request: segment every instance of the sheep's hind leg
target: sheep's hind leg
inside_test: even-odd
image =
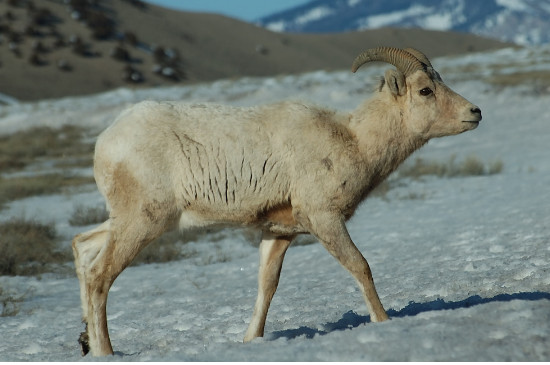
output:
[[[257,337],[262,337],[264,333],[264,328],[267,314],[272,299],[278,284],[284,256],[293,238],[294,237],[278,237],[273,239],[264,237],[260,245],[260,261],[258,279],[258,292],[252,318],[244,338],[244,342],[248,342]]]
[[[379,322],[387,320],[388,316],[382,305],[375,288],[371,271],[368,263],[352,241],[346,228],[344,218],[338,215],[323,213],[308,217],[312,225],[312,233],[316,235],[324,246],[352,275],[356,279],[363,294],[370,316],[372,322]]]
[[[84,357],[89,351],[88,320],[88,299],[85,270],[97,256],[102,248],[109,241],[109,232],[110,220],[107,221],[90,231],[78,235],[74,237],[72,244],[76,273],[79,280],[81,304],[82,306],[82,321],[86,326],[85,331],[81,333],[78,341],[81,347],[81,352]]]
[[[108,234],[102,233],[97,236],[107,240],[93,243],[95,255],[88,255],[89,261],[85,262],[81,270],[83,274],[85,285],[84,293],[87,318],[87,329],[85,334],[81,335],[81,344],[84,356],[88,350],[95,356],[113,355],[113,351],[108,332],[106,307],[109,289],[117,277],[131,262],[138,253],[151,241],[163,233],[164,227],[162,219],[154,223],[145,215],[136,217],[117,215],[116,225],[114,219],[109,226]],[[77,252],[79,247],[77,243]]]

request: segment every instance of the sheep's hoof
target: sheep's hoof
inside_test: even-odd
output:
[[[86,322],[86,326],[85,331],[80,334],[78,341],[81,347],[81,354],[82,356],[86,356],[90,350],[89,344],[88,327]]]

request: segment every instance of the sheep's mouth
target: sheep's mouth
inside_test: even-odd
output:
[[[463,123],[468,123],[473,125],[477,127],[479,125],[480,121],[463,121]]]

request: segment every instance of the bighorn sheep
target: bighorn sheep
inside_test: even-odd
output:
[[[457,134],[476,128],[482,118],[480,109],[447,87],[424,54],[416,50],[380,47],[363,52],[353,61],[352,72],[368,62],[381,61],[394,65],[397,69],[387,70],[377,93],[349,114],[297,102],[285,102],[272,105],[244,108],[216,105],[191,105],[178,102],[142,102],[126,110],[98,137],[94,160],[94,174],[99,189],[110,207],[110,218],[96,229],[76,236],[72,241],[86,329],[79,338],[83,354],[104,355],[113,353],[107,328],[106,305],[108,292],[115,279],[143,248],[166,230],[177,227],[183,229],[214,224],[245,225],[258,227],[264,234],[260,245],[259,286],[251,322],[244,337],[245,342],[263,335],[267,311],[276,289],[285,252],[296,235],[311,232],[358,282],[373,322],[385,321],[388,317],[379,299],[368,264],[349,236],[344,222],[353,215],[359,203],[403,161],[431,138]]]

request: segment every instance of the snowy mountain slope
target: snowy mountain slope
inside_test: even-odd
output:
[[[370,263],[381,299],[393,320],[384,323],[370,324],[364,302],[354,281],[319,244],[292,247],[286,257],[280,283],[268,316],[265,338],[241,344],[252,310],[256,292],[257,250],[235,235],[218,242],[198,242],[190,244],[199,255],[183,261],[127,268],[116,281],[109,298],[109,326],[116,355],[102,360],[127,361],[165,360],[226,361],[371,361],[445,360],[468,361],[550,361],[550,163],[547,146],[550,137],[548,99],[550,91],[527,82],[511,87],[492,86],[486,80],[495,76],[549,70],[546,60],[550,49],[541,47],[536,49],[506,49],[489,53],[431,60],[450,86],[481,107],[484,117],[479,129],[459,136],[433,140],[412,158],[445,161],[453,154],[460,160],[471,154],[485,161],[501,159],[505,168],[500,174],[474,177],[440,178],[430,177],[417,181],[402,181],[383,198],[372,197],[363,204],[348,225],[352,237]],[[368,96],[387,65],[371,65],[358,72],[318,72],[297,76],[227,80],[193,86],[134,91],[120,90],[95,96],[9,106],[1,109],[0,130],[5,134],[40,123],[54,126],[67,123],[103,129],[125,105],[145,98],[219,102],[240,105],[272,102],[290,97],[309,100],[343,109],[352,109]],[[82,329],[77,278],[43,275],[40,279],[29,277],[0,277],[0,286],[25,295],[19,315],[0,318],[0,361],[80,361],[77,339]],[[69,245],[71,236],[80,230],[67,224],[73,204],[97,204],[102,198],[93,186],[70,193],[17,200],[0,212],[0,220],[22,215],[54,223]]]
[[[524,45],[531,44],[541,44],[550,42],[550,0],[445,0],[441,1],[429,0],[389,0],[316,0],[299,7],[294,8],[260,19],[259,24],[275,31],[298,32],[336,32],[387,27],[420,27],[425,29],[451,31],[469,32],[483,36]]]

